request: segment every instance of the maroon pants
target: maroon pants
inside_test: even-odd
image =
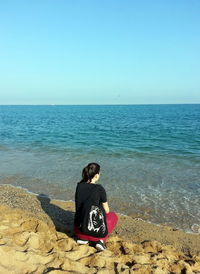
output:
[[[106,218],[108,233],[109,235],[112,232],[115,227],[117,223],[118,219],[117,215],[113,212],[108,212],[110,213],[106,214]],[[108,237],[108,234],[106,237],[102,238],[98,238],[84,234],[75,226],[74,229],[74,231],[77,237],[82,240],[94,241],[95,242],[100,240],[100,239],[104,241],[105,242]]]

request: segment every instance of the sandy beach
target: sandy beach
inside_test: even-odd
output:
[[[200,273],[200,235],[186,233],[167,226],[161,226],[149,223],[140,219],[135,218],[118,214],[119,218],[118,224],[114,232],[110,236],[106,244],[107,248],[104,252],[97,252],[94,247],[86,245],[78,246],[75,240],[73,231],[74,203],[54,200],[44,196],[39,196],[29,193],[23,189],[10,186],[11,185],[0,185],[0,273],[4,274],[43,273],[131,273],[144,274],[155,273],[159,274],[170,273]]]

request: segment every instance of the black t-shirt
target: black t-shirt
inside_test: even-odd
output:
[[[101,206],[101,203],[103,203],[107,202],[107,197],[104,187],[99,184],[91,184],[84,182],[82,182],[77,184],[75,196],[75,204],[76,208],[75,219],[75,224],[78,225],[81,218],[82,208],[84,204],[88,199],[92,200],[93,204],[96,205]]]

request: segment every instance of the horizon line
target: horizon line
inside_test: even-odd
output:
[[[107,104],[0,104],[0,106],[123,106],[140,105],[199,105],[200,103],[200,102],[198,103],[142,103],[124,104],[111,104],[113,103]]]

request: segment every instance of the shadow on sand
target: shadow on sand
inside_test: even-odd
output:
[[[43,194],[39,194],[38,196],[37,194],[37,199],[40,201],[42,209],[43,209],[46,214],[50,217],[54,224],[57,231],[63,232],[67,234],[69,236],[74,238],[73,226],[74,220],[74,212],[66,210],[63,209],[58,206],[51,203],[51,200],[47,195]]]

